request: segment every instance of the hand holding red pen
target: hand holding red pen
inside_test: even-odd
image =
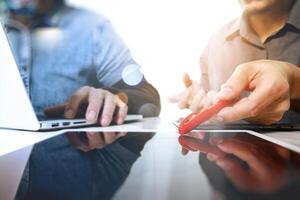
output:
[[[188,128],[182,123],[180,127],[185,127],[185,131],[181,131],[179,127],[179,132],[183,135],[187,130],[191,130],[197,126],[195,126],[195,118],[199,122],[198,126],[203,122],[209,119],[208,115],[211,117],[216,114],[219,120],[221,119],[225,122],[230,122],[245,119],[251,122],[262,124],[271,124],[280,120],[283,116],[285,112],[289,110],[291,102],[296,111],[300,109],[295,105],[299,100],[299,90],[300,70],[295,65],[285,62],[270,60],[259,60],[242,64],[237,67],[231,76],[222,87],[218,95],[221,102],[235,101],[234,102],[220,108],[220,102],[208,109],[210,111],[205,111],[206,114],[200,114],[199,112],[197,118],[190,116],[184,122],[191,121],[193,118],[194,123],[192,128],[189,126]],[[246,97],[240,98],[242,91],[249,91],[250,95]]]
[[[299,71],[297,67],[289,63],[269,60],[260,60],[239,65],[235,70],[232,75],[222,87],[222,89],[218,95],[221,100],[231,100],[241,96],[239,95],[244,91],[250,91],[250,95],[241,99],[232,105],[223,109],[217,114],[219,118],[226,122],[230,122],[242,119],[246,119],[249,121],[261,124],[271,124],[280,120],[285,112],[289,110],[291,98],[293,94],[293,71]],[[294,95],[299,93],[297,90]]]

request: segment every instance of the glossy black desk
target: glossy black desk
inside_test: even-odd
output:
[[[180,200],[193,199],[227,199],[231,200],[238,199],[300,199],[300,155],[279,146],[245,133],[207,133],[199,132],[179,137],[178,133],[114,133],[110,132],[104,133],[67,133],[37,144],[32,152],[28,168],[24,171],[30,174],[29,178],[25,174],[17,197],[28,199],[132,199],[176,199]]]

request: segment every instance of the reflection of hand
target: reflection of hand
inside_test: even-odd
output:
[[[118,139],[126,135],[126,133],[117,133],[111,132],[97,133],[93,132],[81,133],[77,133],[73,132],[75,133],[69,133],[68,132],[67,137],[72,145],[76,148],[86,152],[96,149],[101,149],[110,144],[111,144]]]
[[[279,121],[290,106],[290,91],[293,96],[292,85],[293,69],[298,68],[289,63],[269,60],[260,60],[239,65],[235,70],[232,75],[222,87],[221,91],[219,94],[219,98],[225,100],[232,100],[238,98],[243,91],[250,91],[250,95],[248,97],[242,98],[231,107],[227,107],[221,110],[218,114],[218,116],[227,122],[243,119],[247,119],[252,122],[264,124],[270,124]],[[293,94],[299,93],[299,90]]]
[[[65,117],[69,119],[75,118],[79,111],[81,104],[87,103],[88,105],[85,114],[86,120],[92,122],[96,122],[99,118],[99,123],[103,126],[108,126],[112,122],[115,111],[116,113],[115,120],[117,124],[122,124],[127,114],[128,108],[126,104],[116,95],[113,94],[108,91],[102,89],[98,89],[91,87],[86,86],[81,88],[73,94],[69,101],[65,104],[56,106],[45,110],[45,114],[48,116],[54,116],[59,114],[64,113]]]
[[[222,157],[226,155],[219,149],[219,148],[204,141],[205,133],[206,132],[192,132],[185,135],[181,135],[178,139],[179,142],[182,147],[182,152],[184,155],[188,153],[188,151],[193,151],[191,152],[199,151],[202,153],[215,155],[219,157]]]
[[[205,91],[202,87],[200,83],[191,80],[188,74],[184,74],[183,81],[186,87],[186,89],[178,94],[169,98],[169,101],[173,103],[178,103],[178,107],[181,109],[189,108],[192,112],[198,112],[204,108],[209,106],[214,103],[217,99],[217,93],[213,91],[209,91],[207,94]]]
[[[239,161],[228,157],[221,157],[215,154],[212,156],[208,157],[208,159],[215,162],[221,168],[236,187],[244,191],[269,192],[276,190],[286,182],[287,178],[287,161],[289,157],[289,151],[277,146],[270,147],[270,145],[263,145],[263,143],[257,144],[252,141],[244,140],[237,137],[233,138],[212,137],[210,141],[225,153],[236,157],[247,164],[247,168]]]

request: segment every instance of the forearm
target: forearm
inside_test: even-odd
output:
[[[144,79],[143,80],[139,85],[135,86],[130,86],[123,82],[122,80],[118,82],[111,87],[109,88],[104,88],[115,94],[121,95],[121,100],[123,97],[123,101],[126,101],[128,105],[129,110],[128,111],[129,114],[141,114],[145,117],[149,117],[158,116],[160,112],[161,108],[160,102],[160,98],[159,94],[155,88]]]

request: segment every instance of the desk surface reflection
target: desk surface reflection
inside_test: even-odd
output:
[[[268,199],[296,199],[300,194],[300,155],[284,148],[246,133],[212,133],[196,132],[181,136],[175,133],[133,133],[117,132],[95,133],[75,132],[61,135],[35,145],[19,188],[18,198],[23,199],[167,199]]]

